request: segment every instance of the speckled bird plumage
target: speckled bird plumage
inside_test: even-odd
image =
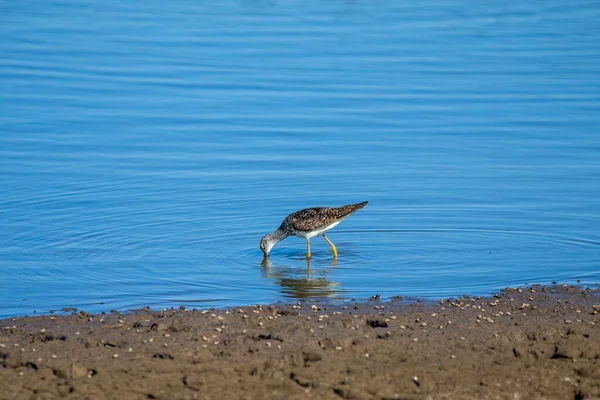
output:
[[[325,232],[332,228],[351,215],[365,206],[368,202],[367,201],[357,204],[352,204],[339,207],[320,207],[308,208],[297,211],[287,216],[281,224],[280,227],[271,234],[266,235],[261,241],[261,249],[266,257],[274,245],[280,241],[290,236],[295,236],[307,238],[308,252],[307,257],[310,258],[310,245],[309,238],[316,236],[323,236],[331,246],[335,256],[337,257],[337,251],[335,247],[325,235]]]

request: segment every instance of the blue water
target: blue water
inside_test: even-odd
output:
[[[561,282],[592,284],[600,283],[600,7],[597,2],[563,1],[496,4],[472,1],[394,2],[339,1],[150,1],[138,2],[66,0],[41,2],[23,1],[0,5],[0,317],[76,307],[91,311],[173,306],[220,307],[311,298],[341,300],[400,295],[434,298],[467,294],[488,294],[504,287],[530,283]],[[290,238],[275,247],[266,263],[258,246],[261,236],[276,229],[286,214],[305,207],[342,205],[367,200],[371,203],[328,234],[340,253],[336,264],[325,240],[312,239],[313,259],[307,266],[304,239]]]

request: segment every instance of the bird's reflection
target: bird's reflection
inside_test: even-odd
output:
[[[338,294],[337,288],[339,283],[328,280],[322,276],[321,270],[318,277],[311,276],[311,263],[310,259],[305,260],[307,266],[297,267],[292,267],[277,263],[273,263],[269,257],[265,257],[262,262],[262,266],[263,276],[270,279],[274,279],[282,287],[282,291],[285,296],[299,299],[316,298],[332,297]],[[331,265],[335,267],[337,260],[334,260]]]

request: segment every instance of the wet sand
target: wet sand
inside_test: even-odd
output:
[[[83,312],[66,315],[13,318],[0,321],[0,398],[5,399],[346,399],[600,399],[600,290],[563,285],[554,287],[537,286],[504,290],[494,297],[449,299],[434,303],[399,299],[392,302],[373,300],[344,307],[305,303],[297,305],[256,306],[223,310],[169,310],[156,312],[144,310],[124,314],[112,313],[93,315]]]

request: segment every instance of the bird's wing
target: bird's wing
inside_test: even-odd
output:
[[[322,228],[347,217],[361,208],[366,204],[356,204],[333,208],[327,207],[321,207],[309,208],[295,212],[288,217],[288,221],[294,229],[301,231],[309,231]]]

